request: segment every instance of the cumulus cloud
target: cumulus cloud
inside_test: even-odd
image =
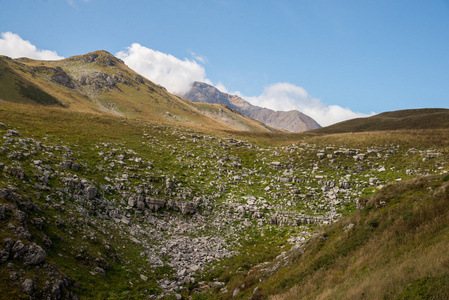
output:
[[[26,57],[34,59],[43,60],[57,60],[65,58],[58,55],[55,51],[45,50],[40,50],[38,49],[28,41],[22,39],[19,35],[9,32],[2,32],[0,40],[0,55],[5,55],[13,58]]]
[[[220,83],[214,85],[216,89],[217,88],[220,91],[224,93],[228,93],[229,95],[229,92],[225,86],[222,82],[218,82]]]
[[[195,61],[186,59],[182,60],[172,55],[153,50],[136,43],[134,43],[124,51],[116,53],[116,56],[122,59],[130,68],[156,83],[165,87],[170,92],[176,94],[181,95],[189,91],[194,81],[210,82],[206,77],[206,73],[204,67]]]
[[[325,106],[320,99],[311,97],[304,88],[288,83],[276,83],[265,88],[262,94],[256,97],[242,97],[254,105],[269,108],[276,111],[298,110],[314,119],[322,126],[326,126],[346,120],[361,117],[366,117],[374,114],[375,113],[367,114],[351,111],[353,110],[336,105]]]

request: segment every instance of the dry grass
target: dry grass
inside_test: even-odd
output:
[[[446,254],[449,250],[449,185],[446,178],[436,176],[416,179],[406,182],[392,184],[366,201],[366,207],[348,218],[344,219],[321,232],[317,238],[311,240],[305,253],[299,256],[296,262],[291,266],[280,270],[272,277],[259,284],[263,292],[258,296],[276,294],[269,299],[277,300],[284,299],[394,299],[402,296],[407,299],[414,299],[423,295],[436,299],[447,299],[449,295],[449,258]],[[342,229],[350,222],[356,225],[346,232]],[[284,293],[289,286],[294,286]]]

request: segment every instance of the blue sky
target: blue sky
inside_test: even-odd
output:
[[[48,50],[62,58],[102,49],[119,56],[130,66],[150,79],[168,87],[173,92],[181,93],[192,80],[203,80],[231,93],[236,93],[253,103],[278,110],[298,109],[310,115],[324,126],[348,118],[399,109],[431,107],[449,108],[449,0],[343,0],[339,1],[317,0],[276,1],[176,0],[157,1],[145,0],[114,1],[108,0],[0,0],[0,54],[12,56],[21,49],[30,55],[41,50]]]

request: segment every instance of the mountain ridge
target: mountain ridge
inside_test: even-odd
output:
[[[71,110],[103,114],[104,113],[127,117],[150,119],[155,122],[176,123],[194,126],[204,126],[224,130],[276,131],[244,116],[237,115],[231,110],[223,108],[224,113],[211,117],[199,111],[191,102],[169,93],[165,88],[154,83],[127,67],[122,60],[103,50],[89,53],[55,61],[42,61],[25,58],[14,59],[4,56],[0,56],[0,97],[5,101],[28,104],[43,105],[52,105]],[[234,124],[228,120],[235,120]]]
[[[270,109],[257,106],[251,104],[247,101],[238,96],[221,92],[216,88],[204,82],[194,82],[190,91],[181,96],[193,102],[214,103],[224,104],[239,111],[244,115],[257,120],[274,127],[297,133],[315,129],[322,127],[317,122],[310,117],[296,110],[286,111],[275,111]]]

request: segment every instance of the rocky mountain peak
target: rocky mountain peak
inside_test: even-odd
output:
[[[77,56],[70,58],[71,60],[75,61],[82,60],[87,63],[95,63],[107,66],[115,66],[119,64],[124,64],[124,62],[110,53],[104,50],[99,50],[97,51],[96,51],[79,56]]]
[[[210,85],[203,82],[194,82],[192,85],[191,90],[186,94],[183,97],[193,102],[212,103],[224,104],[225,105],[232,106],[232,104],[228,98],[228,95],[219,91],[218,89]]]
[[[216,88],[206,83],[200,82],[194,82],[190,91],[182,96],[185,98],[193,102],[212,103],[217,103],[226,105],[238,111],[246,116],[262,122],[270,126],[293,132],[301,132],[316,129],[321,127],[317,122],[310,117],[296,110],[284,112],[285,111],[275,111],[250,104],[249,102],[235,95],[231,95],[220,91]]]

